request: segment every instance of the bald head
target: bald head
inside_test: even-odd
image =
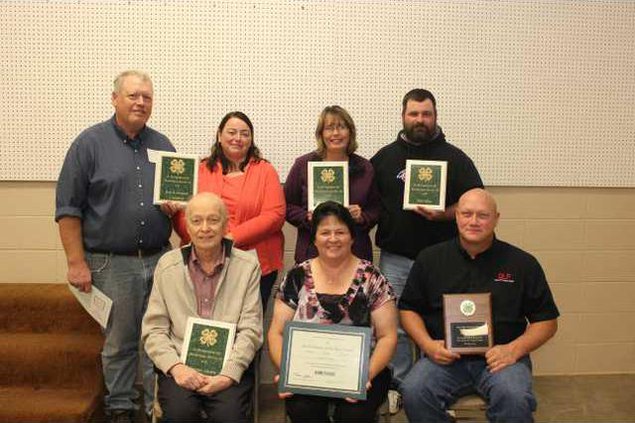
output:
[[[188,220],[191,215],[193,209],[206,208],[210,209],[212,208],[217,209],[220,214],[224,223],[227,221],[227,211],[225,206],[223,202],[219,196],[213,193],[209,192],[201,192],[194,195],[189,201],[186,206],[185,211],[185,215]]]
[[[460,208],[462,201],[464,204],[470,202],[477,201],[481,203],[488,208],[495,214],[497,213],[497,204],[492,194],[484,189],[480,188],[475,188],[465,192],[460,198],[458,204]]]
[[[494,230],[497,224],[499,216],[496,202],[492,195],[484,189],[478,188],[465,192],[460,198],[456,208],[456,220],[461,244],[469,253],[475,255],[487,249],[492,244],[494,236]]]
[[[197,255],[208,253],[212,254],[218,254],[220,250],[221,242],[226,230],[227,224],[227,213],[225,205],[217,195],[208,192],[197,194],[189,201],[185,209],[186,223],[186,228],[192,243],[196,249]]]

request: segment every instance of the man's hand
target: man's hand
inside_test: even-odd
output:
[[[205,376],[205,382],[203,386],[197,389],[197,391],[199,394],[211,396],[228,388],[233,385],[233,380],[227,376],[221,375],[217,375],[215,376]]]
[[[512,347],[508,344],[504,344],[502,345],[497,345],[488,350],[485,355],[486,361],[489,369],[491,373],[497,372],[512,364],[516,363],[517,359]]]
[[[450,351],[445,348],[443,340],[434,340],[425,346],[427,347],[424,350],[426,356],[434,362],[441,365],[449,365],[461,357],[458,353],[454,353]]]
[[[82,260],[76,263],[69,263],[68,266],[67,278],[70,284],[75,287],[82,292],[91,292],[92,279],[91,272],[85,260]]]
[[[187,366],[183,364],[179,363],[172,367],[169,372],[172,376],[177,384],[182,388],[190,390],[195,391],[201,388],[205,385],[206,381],[206,376]]]
[[[446,211],[434,210],[428,208],[423,206],[416,206],[416,208],[412,210],[417,214],[423,217],[428,220],[433,221],[447,221],[452,219],[447,216]]]

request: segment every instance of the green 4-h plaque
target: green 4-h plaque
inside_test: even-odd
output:
[[[224,364],[228,358],[234,342],[236,328],[235,324],[212,320],[189,317],[187,321],[187,325],[181,353],[181,359],[182,363],[196,370],[201,373],[212,376],[217,375],[221,372]]]
[[[418,206],[424,206],[430,209],[445,211],[445,202],[447,178],[447,162],[441,161],[406,160],[405,185],[403,203],[403,208],[407,210],[415,209]]]
[[[189,155],[167,152],[159,152],[155,167],[154,192],[154,204],[161,204],[165,202],[170,201],[185,203],[197,192],[198,182],[199,157],[195,155]]]
[[[307,177],[308,181],[308,207],[309,211],[313,211],[320,203],[328,201],[334,201],[347,207],[349,203],[348,161],[312,161],[308,163]]]

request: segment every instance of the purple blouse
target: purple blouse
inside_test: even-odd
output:
[[[363,224],[356,224],[352,251],[355,256],[365,260],[372,261],[372,243],[369,236],[369,231],[374,227],[378,220],[380,211],[380,202],[379,193],[374,183],[374,170],[369,161],[356,154],[351,154],[349,158],[349,204],[356,204],[361,207],[364,220]],[[317,152],[311,152],[296,159],[285,181],[284,188],[286,203],[286,219],[289,223],[298,228],[294,260],[297,264],[318,255],[314,245],[310,243],[310,223],[306,218],[308,207],[307,162],[312,161],[323,161]]]

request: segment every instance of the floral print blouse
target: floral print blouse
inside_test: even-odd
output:
[[[370,327],[371,322],[370,316],[372,312],[388,302],[397,299],[389,282],[371,262],[364,260],[360,260],[356,270],[355,275],[347,292],[333,302],[333,295],[321,294],[316,292],[309,259],[293,267],[288,273],[278,289],[276,297],[295,310],[294,320],[324,324],[339,324]]]

